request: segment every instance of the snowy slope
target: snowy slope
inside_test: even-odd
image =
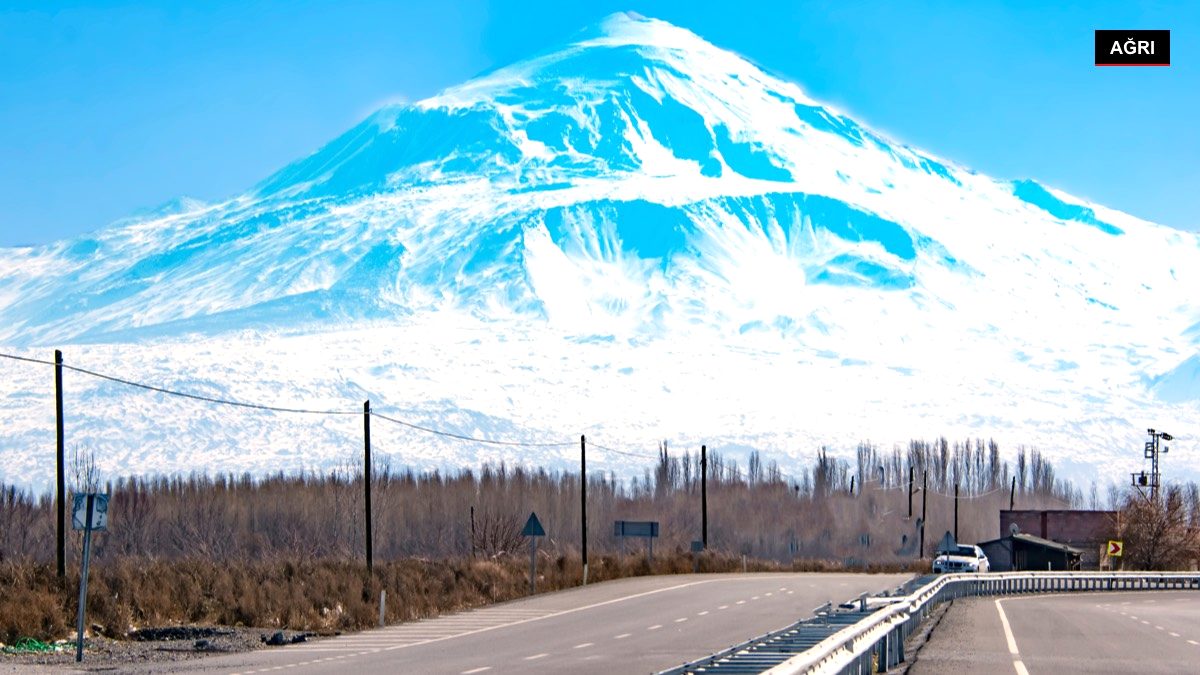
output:
[[[564,48],[495,71],[416,104],[386,107],[319,150],[222,204],[183,201],[84,237],[36,248],[0,249],[0,343],[37,357],[62,347],[72,362],[149,381],[251,400],[275,399],[356,409],[366,397],[426,424],[521,439],[572,439],[582,432],[647,449],[659,438],[757,446],[774,456],[807,459],[820,442],[845,450],[864,437],[888,446],[916,435],[988,433],[1007,446],[1033,442],[1054,456],[1105,468],[1102,482],[1139,462],[1140,432],[1150,425],[1181,431],[1200,408],[1200,238],[1082,201],[1029,180],[996,180],[875,133],[739,57],[664,22],[621,13],[582,33]],[[266,415],[234,425],[223,411],[79,380],[72,438],[110,458],[112,471],[263,470],[337,464],[355,444],[355,422]],[[1,480],[42,480],[48,394],[45,371],[5,362]],[[496,456],[492,450],[406,432],[396,461],[457,466]],[[570,462],[567,450],[512,450],[511,461]]]

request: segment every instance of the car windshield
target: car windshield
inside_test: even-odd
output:
[[[976,558],[976,553],[974,547],[968,546],[959,546],[955,555]]]

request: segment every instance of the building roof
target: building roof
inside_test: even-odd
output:
[[[980,543],[980,547],[997,543],[1007,540],[1016,540],[1031,545],[1054,549],[1077,555],[1083,555],[1084,551],[1080,549],[1062,543],[1023,533],[1017,533],[1005,537]]]

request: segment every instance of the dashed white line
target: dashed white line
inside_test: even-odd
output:
[[[752,595],[751,600],[757,600],[761,597],[759,596],[753,596]]]
[[[1015,670],[1018,675],[1028,675],[1028,671],[1020,658],[1020,654],[1007,617],[999,600],[997,598],[995,605],[999,614],[1004,632],[1009,651],[1013,658],[1013,665]]]
[[[491,669],[491,666],[485,666],[477,668],[463,671],[461,675],[471,675],[475,673],[483,672]]]
[[[650,631],[657,630],[662,628],[662,624],[658,624],[648,627],[647,630]]]
[[[676,623],[680,623],[685,622],[689,619],[686,617],[681,617],[683,618],[678,618],[673,621]]]
[[[739,605],[744,604],[747,602],[744,600],[740,600],[735,603]]]
[[[1146,625],[1150,625],[1150,623],[1146,620],[1141,620],[1141,623]]]
[[[718,610],[723,610],[728,608],[730,606],[728,605],[723,605],[718,607]]]
[[[710,613],[708,612],[710,611],[706,610],[698,613],[697,616],[704,616],[708,614]]]
[[[524,661],[525,660],[529,661],[536,660],[549,656],[549,653],[541,653],[535,655],[524,657]]]
[[[1169,630],[1168,634],[1172,636],[1177,638],[1180,637],[1180,634],[1174,632],[1170,632]]]
[[[589,647],[594,645],[594,643],[590,642],[585,642],[587,643],[582,643],[577,645],[572,648],[574,649],[581,649]]]
[[[1161,630],[1165,630],[1162,626],[1158,625],[1153,626],[1158,630],[1163,631]]]
[[[618,635],[613,638],[616,639],[624,639],[629,637],[633,634],[629,633],[624,633]]]
[[[1200,643],[1196,642],[1195,640],[1189,639],[1186,641],[1190,644],[1195,645],[1200,645]]]
[[[763,595],[767,596],[772,596],[773,594],[773,592],[768,592]]]

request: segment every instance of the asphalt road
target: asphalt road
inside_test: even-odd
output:
[[[828,601],[843,602],[863,592],[893,589],[910,577],[906,575],[804,574],[762,574],[663,575],[612,581],[447,616],[296,645],[170,664],[149,665],[134,672],[293,673],[466,673],[649,673],[693,660],[811,615],[812,609]]]
[[[996,598],[970,598],[957,601],[944,616],[910,670],[914,675],[930,673],[1099,673],[1200,673],[1200,591],[1156,591],[1063,594]]]

